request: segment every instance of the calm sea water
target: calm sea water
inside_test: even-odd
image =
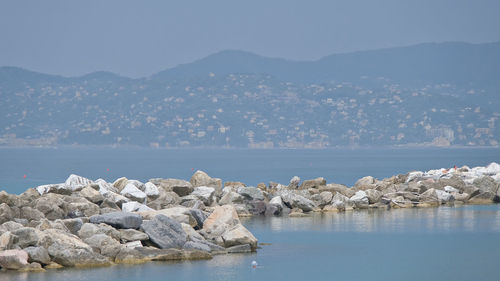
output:
[[[143,181],[156,177],[189,179],[196,169],[202,170],[214,177],[218,177],[226,181],[241,181],[250,185],[256,185],[260,182],[274,181],[287,184],[292,176],[296,175],[304,179],[323,177],[329,182],[353,185],[356,180],[367,175],[382,178],[414,170],[425,170],[466,165],[473,166],[486,165],[493,161],[500,162],[500,149],[364,149],[292,150],[204,149],[178,149],[106,148],[0,148],[0,190],[5,190],[10,193],[21,193],[28,188],[44,184],[64,182],[69,175],[73,173],[93,179],[102,178],[111,182],[122,176]]]
[[[0,272],[0,280],[12,281],[23,280],[121,280],[125,281],[138,280],[336,280],[500,280],[500,205],[482,206],[444,207],[433,209],[376,210],[333,214],[318,214],[303,218],[272,218],[257,217],[243,220],[244,225],[262,242],[272,243],[251,254],[215,256],[212,260],[178,263],[165,263],[157,262],[131,266],[120,265],[106,268],[53,270],[39,274]],[[19,194],[29,186],[63,181],[71,172],[94,179],[100,177],[110,181],[121,176],[143,180],[155,177],[169,177],[189,179],[194,169],[200,169],[224,180],[238,180],[251,184],[272,181],[286,183],[295,174],[305,179],[323,176],[329,181],[351,185],[360,177],[370,175],[381,178],[413,170],[424,170],[441,167],[486,165],[492,161],[500,162],[500,149],[437,149],[329,150],[161,150],[139,149],[0,149],[0,188]],[[260,266],[253,270],[250,265],[255,259]]]

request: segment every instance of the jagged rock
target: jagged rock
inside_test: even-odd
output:
[[[144,191],[145,187],[145,184],[140,181],[136,180],[128,180],[126,185],[131,184],[138,188],[139,190]]]
[[[93,251],[102,255],[110,258],[114,260],[115,257],[121,249],[122,246],[119,242],[104,234],[96,234],[83,240],[85,243],[92,247]]]
[[[490,192],[483,192],[470,198],[468,201],[469,204],[489,204],[494,203],[494,199],[496,195],[497,194],[493,194]]]
[[[44,214],[46,218],[51,220],[62,219],[64,218],[66,214],[64,210],[62,209],[65,204],[64,200],[61,197],[63,196],[56,194],[50,193],[38,198],[35,202],[35,208]]]
[[[28,202],[29,203],[33,202],[41,196],[35,188],[28,188],[26,191],[19,195],[19,199],[24,202]]]
[[[219,205],[233,204],[238,203],[243,203],[243,202],[245,199],[245,197],[235,192],[231,191],[229,191],[222,196],[218,203],[219,203]]]
[[[0,236],[0,251],[12,249],[14,245],[15,241],[17,237],[14,235],[9,231],[4,231]]]
[[[209,238],[213,238],[220,237],[226,230],[235,226],[240,223],[235,207],[231,205],[224,205],[215,207],[214,211],[209,215],[205,221],[203,226],[203,230]]]
[[[237,245],[250,244],[252,250],[256,250],[258,240],[241,224],[237,224],[237,225],[228,230],[223,233],[222,237],[224,244],[225,248]]]
[[[128,242],[122,245],[127,248],[132,248],[143,247],[142,243],[140,242],[142,241],[131,241],[133,242]]]
[[[241,182],[237,181],[226,181],[228,182],[224,182],[224,187],[232,187],[237,188],[243,186],[243,187],[247,186],[247,185]],[[265,184],[264,185],[265,187]]]
[[[138,241],[144,241],[149,239],[149,237],[146,233],[133,229],[121,229],[119,230],[120,234],[120,240],[125,242]]]
[[[0,191],[0,204],[4,203],[11,207],[16,207],[14,206],[20,207],[21,205],[21,198],[18,196],[14,194],[8,194],[8,193],[4,191]]]
[[[247,204],[249,213],[253,214],[254,215],[260,215],[265,213],[266,209],[266,204],[264,201],[260,200],[254,200],[247,202]]]
[[[102,179],[99,179],[95,181],[95,185],[96,184],[98,188],[96,189],[103,195],[104,195],[109,192],[118,193],[119,193],[118,189],[113,186],[113,184],[109,183]]]
[[[369,199],[365,191],[361,190],[359,190],[349,199],[354,205],[357,208],[364,208],[368,207],[369,201]]]
[[[409,172],[407,178],[405,182],[408,183],[415,180],[418,180],[423,177],[424,173],[421,171],[419,171]]]
[[[35,220],[37,221],[42,219],[46,217],[45,216],[43,213],[36,209],[34,209],[28,206],[23,206],[25,207],[22,207],[20,212],[21,218],[27,219],[28,221]]]
[[[191,195],[195,196],[200,200],[207,206],[211,206],[214,201],[214,196],[216,191],[213,187],[203,186],[197,186],[191,194]]]
[[[193,187],[191,183],[187,181],[178,179],[157,179],[157,181],[160,185],[165,191],[172,191],[176,193],[178,195],[182,197],[188,195],[193,191]]]
[[[206,221],[207,216],[204,212],[198,209],[193,209],[195,208],[189,210],[189,211],[191,215],[194,219],[196,221],[196,225],[194,226],[192,226],[196,229],[202,229],[204,224],[205,219]]]
[[[123,203],[122,206],[122,211],[125,212],[143,212],[152,211],[153,209],[149,207],[148,206],[135,201],[133,201],[131,202]]]
[[[28,254],[26,251],[22,250],[18,250],[12,249],[14,250],[7,250],[0,252],[0,267],[7,269],[12,269],[17,270],[22,268],[28,265]]]
[[[143,203],[146,201],[147,195],[133,184],[131,183],[127,183],[127,185],[121,190],[120,194],[131,200],[141,203]]]
[[[157,186],[150,182],[148,182],[144,184],[144,192],[147,196],[149,198],[154,199],[158,198],[160,194]]]
[[[326,186],[322,186],[318,189],[321,191],[329,191],[333,193],[333,194],[338,193],[339,193],[349,198],[353,196],[355,192],[355,191],[351,189],[344,185],[338,184],[327,184]]]
[[[104,201],[104,197],[100,192],[89,186],[86,186],[79,192],[80,196],[84,197],[86,199],[91,202],[95,204],[100,204]]]
[[[441,190],[435,190],[436,194],[438,199],[442,204],[452,202],[454,201],[454,197],[449,193],[445,191]]]
[[[496,194],[498,190],[498,185],[491,177],[487,176],[483,176],[483,177],[478,178],[473,181],[473,185],[480,189],[481,192],[488,192],[492,194]]]
[[[65,233],[60,230],[54,229],[48,229],[43,232],[43,237],[39,240],[39,245],[47,249],[53,261],[64,266],[70,267],[77,266],[101,266],[110,265],[109,260],[103,256],[93,251],[91,247],[83,242],[75,236],[71,234]]]
[[[237,192],[248,200],[264,200],[264,196],[261,190],[254,187],[239,187]]]
[[[118,241],[120,241],[120,232],[111,226],[103,223],[99,224],[88,223],[84,223],[81,228],[78,232],[77,235],[82,239],[86,239],[91,237],[97,234],[104,234]]]
[[[448,185],[444,187],[444,191],[449,192],[447,193],[452,193],[456,192],[457,194],[459,191],[459,190],[451,186]]]
[[[152,201],[147,204],[150,208],[157,210],[166,208],[170,207],[174,205],[178,205],[181,201],[181,198],[174,192],[169,192],[165,191],[162,189],[160,189],[160,195],[156,200]]]
[[[151,242],[156,245],[161,249],[174,248],[181,248],[185,244],[187,240],[187,236],[182,227],[180,223],[166,216],[160,214],[151,220],[142,222],[141,228],[149,237]]]
[[[330,203],[333,197],[333,195],[331,192],[327,191],[323,191],[318,194],[313,195],[311,199],[315,202],[315,204],[321,208],[322,208]]]
[[[8,221],[10,221],[14,218],[14,214],[10,207],[6,203],[2,203],[1,205],[0,203],[0,224],[2,224]]]
[[[70,188],[71,191],[77,191],[82,189],[86,186],[94,183],[90,180],[86,178],[73,174],[71,174],[67,179],[64,184],[65,186]]]
[[[304,182],[300,185],[299,189],[319,188],[320,186],[324,186],[326,185],[326,181],[324,178],[320,177],[319,178],[307,180],[303,181]]]
[[[13,231],[20,228],[25,227],[21,224],[13,221],[8,221],[0,225],[0,232]]]
[[[128,179],[124,177],[120,177],[122,178],[119,178],[113,182],[113,187],[118,191],[116,192],[121,192],[123,188],[127,185],[128,181]]]
[[[71,233],[75,235],[77,235],[78,232],[81,228],[83,224],[83,222],[81,218],[71,218],[73,219],[69,219],[59,220],[55,222],[61,222],[69,231]]]
[[[34,228],[28,227],[23,227],[12,231],[12,234],[16,236],[17,238],[15,243],[14,246],[18,246],[21,248],[25,248],[29,246],[36,246],[39,239],[38,231]]]
[[[337,192],[333,197],[330,205],[325,206],[323,209],[325,211],[343,211],[347,210],[352,209],[353,204],[350,202],[348,197],[344,195],[339,192]]]
[[[283,213],[284,206],[283,202],[280,196],[276,196],[272,198],[266,206],[266,208],[265,215],[268,216],[272,215],[277,216],[281,215],[282,211]]]
[[[432,188],[429,189],[420,195],[420,201],[423,202],[429,203],[432,202],[439,202],[438,196],[436,192],[436,189]]]
[[[313,211],[316,206],[313,201],[310,200],[301,195],[300,195],[289,190],[283,190],[279,193],[284,203],[285,204],[291,208],[298,208],[306,212]]]
[[[263,191],[266,191],[267,189],[266,185],[264,184],[266,183],[258,183],[257,186],[257,188]],[[247,185],[243,185],[241,186],[245,186]]]
[[[67,203],[63,205],[63,209],[69,218],[84,217],[89,217],[100,213],[99,206],[93,203],[82,197],[70,197],[66,196],[63,200]]]
[[[205,172],[198,170],[193,175],[190,180],[190,184],[191,183],[193,187],[201,187],[199,186],[213,187],[215,190],[217,196],[221,195],[222,189],[222,183],[221,179],[217,178],[212,178],[205,173]]]
[[[108,199],[104,199],[102,203],[98,206],[102,209],[105,208],[114,209],[115,211],[119,211],[120,209],[120,207],[114,202]]]
[[[92,216],[90,219],[90,222],[95,224],[104,223],[110,225],[115,228],[120,229],[137,229],[141,226],[142,222],[142,217],[137,214],[125,212],[115,212],[113,213],[109,213],[101,215]]]
[[[117,205],[120,209],[124,203],[130,202],[130,199],[127,198],[119,194],[109,191],[103,195],[105,199],[110,201]],[[104,201],[103,202],[104,204]]]
[[[191,249],[203,251],[208,252],[212,251],[211,250],[211,248],[209,246],[199,242],[189,241],[183,245],[184,250],[185,249]]]
[[[382,193],[380,191],[372,189],[369,189],[365,191],[365,192],[368,198],[370,204],[374,204],[380,201],[381,197],[382,197]]]
[[[28,254],[29,258],[28,257],[28,262],[35,262],[39,263],[43,265],[46,265],[50,263],[50,257],[48,252],[45,248],[41,247],[28,247],[24,249]]]
[[[288,187],[290,189],[298,189],[300,181],[300,177],[296,176],[294,176],[290,181]]]
[[[178,206],[178,207],[169,208],[167,209],[157,210],[153,210],[141,212],[139,212],[139,216],[140,214],[144,220],[150,220],[157,216],[158,215],[164,215],[170,218],[175,220],[180,223],[184,223],[188,224],[193,225],[193,226],[197,224],[196,220],[192,216],[189,208],[183,207]]]

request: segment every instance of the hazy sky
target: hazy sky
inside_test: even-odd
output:
[[[105,70],[132,77],[146,76],[173,66],[191,61],[225,49],[236,49],[250,51],[261,55],[299,60],[310,60],[334,53],[406,45],[425,42],[461,41],[480,43],[500,40],[500,0],[341,0],[320,1],[308,0],[252,0],[242,1],[236,0],[162,1],[94,0],[76,1],[70,0],[52,1],[0,0],[0,66],[18,66],[41,72],[73,76],[100,70]]]

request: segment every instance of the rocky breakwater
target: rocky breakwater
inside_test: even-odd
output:
[[[120,263],[140,263],[153,260],[160,261],[199,259],[208,259],[217,254],[250,252],[257,250],[257,239],[241,224],[240,217],[256,215],[277,216],[307,216],[314,212],[341,212],[374,208],[390,209],[395,208],[432,207],[468,204],[490,204],[500,201],[500,164],[492,163],[485,167],[466,167],[411,172],[380,180],[369,176],[359,179],[352,187],[328,182],[323,178],[319,178],[301,181],[300,177],[294,176],[287,185],[273,182],[252,187],[240,182],[233,181],[223,182],[199,170],[188,180],[154,178],[145,183],[121,177],[112,183],[99,179],[94,181],[72,174],[64,183],[39,186],[17,195],[0,192],[0,266],[2,270],[43,271],[48,268],[80,266],[105,266]]]

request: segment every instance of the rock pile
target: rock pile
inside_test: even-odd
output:
[[[261,215],[274,216],[304,216],[311,212],[340,212],[359,209],[376,208],[434,207],[439,205],[476,204],[486,204],[499,202],[500,164],[492,163],[486,167],[471,168],[467,167],[412,172],[380,180],[368,176],[360,179],[351,187],[327,182],[323,177],[302,181],[295,175],[287,186],[273,182],[252,187],[240,182],[223,182],[199,170],[189,180],[154,178],[145,183],[121,177],[111,184],[101,179],[93,181],[77,175],[70,175],[64,183],[45,185],[30,189],[19,195],[0,192],[0,266],[2,270],[43,271],[47,268],[104,266],[116,263],[140,263],[153,260],[158,261],[196,259],[209,259],[215,254],[249,252],[257,250],[257,240],[242,224],[239,218],[243,216]]]

